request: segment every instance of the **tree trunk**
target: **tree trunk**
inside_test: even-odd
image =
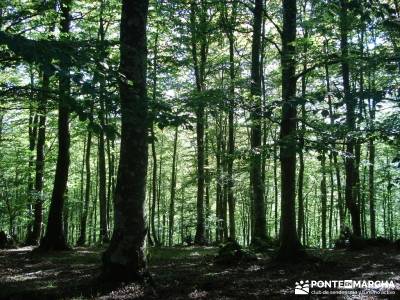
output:
[[[346,157],[345,162],[346,180],[345,201],[351,215],[352,222],[353,234],[357,236],[361,236],[360,217],[359,205],[357,203],[357,194],[356,192],[357,176],[355,161],[355,142],[354,137],[351,136],[355,129],[355,99],[352,98],[350,87],[350,71],[349,60],[348,37],[348,28],[349,24],[348,9],[348,0],[341,0],[340,27],[341,38],[342,66],[342,71],[344,94],[344,101],[346,105],[346,122],[348,133],[346,141]]]
[[[175,212],[175,205],[176,185],[176,181],[177,175],[176,177],[177,159],[177,153],[178,131],[178,126],[175,128],[175,132],[173,148],[172,166],[171,179],[170,196],[169,217],[169,232],[168,239],[169,237],[168,244],[170,248],[173,244],[174,220]]]
[[[28,197],[28,214],[30,218],[32,214],[32,205],[34,201],[34,182],[32,177],[32,173],[34,165],[34,152],[36,144],[38,127],[38,114],[35,110],[33,106],[33,100],[34,76],[33,71],[31,66],[30,69],[30,74],[31,98],[32,100],[30,104],[29,111],[29,124],[28,128],[29,150],[28,177],[28,187],[27,191]],[[32,236],[32,230],[33,224],[29,222],[26,237],[26,244],[29,245],[36,244]]]
[[[262,129],[261,76],[260,64],[261,46],[261,32],[262,26],[263,0],[256,0],[254,10],[252,48],[251,82],[251,87],[252,105],[250,114],[251,124],[251,151],[250,174],[250,182],[252,190],[253,213],[254,223],[252,235],[252,243],[257,243],[261,240],[266,240],[266,223],[264,197],[264,183],[262,180],[262,133]]]
[[[151,136],[152,158],[152,164],[153,162],[152,171],[152,196],[151,217],[151,231],[153,240],[155,244],[155,246],[159,246],[160,245],[157,232],[155,225],[155,221],[156,207],[158,197],[157,196],[157,172],[158,168],[156,151],[155,146],[155,142],[154,125],[152,125],[151,128]]]
[[[321,232],[322,248],[326,249],[327,243],[326,233],[327,213],[327,193],[326,172],[326,159],[325,150],[322,150],[321,159],[321,169],[322,173],[321,188]]]
[[[197,92],[201,93],[204,89],[205,71],[205,67],[207,55],[207,42],[206,15],[207,13],[204,0],[200,0],[200,23],[197,27],[196,14],[197,0],[191,0],[191,6],[190,17],[192,58],[193,58]],[[196,129],[197,151],[197,218],[195,239],[195,243],[201,245],[206,243],[205,234],[204,201],[204,189],[205,177],[204,166],[205,162],[204,147],[204,120],[205,110],[204,105],[201,101],[197,103],[196,114]],[[200,41],[200,63],[197,52],[197,48],[198,38]],[[196,31],[200,30],[199,39],[197,36]]]
[[[375,148],[374,139],[375,138],[371,137],[368,143],[369,159],[369,176],[368,181],[369,185],[368,198],[369,196],[370,218],[370,226],[371,238],[376,238],[376,224],[375,201],[375,187],[374,183],[375,173]],[[370,116],[370,121],[373,125],[375,118],[375,104],[376,104],[374,99],[372,99],[372,104],[370,104],[369,112]],[[373,130],[373,128],[370,129]]]
[[[91,169],[90,165],[91,147],[92,132],[89,127],[88,129],[87,142],[85,157],[86,178],[85,195],[84,205],[81,219],[80,223],[80,235],[77,242],[77,246],[81,246],[85,245],[86,241],[86,234],[87,220],[89,209],[90,198],[91,180]]]
[[[342,197],[342,192],[341,181],[340,170],[337,158],[338,154],[336,148],[336,144],[334,141],[332,144],[332,149],[331,153],[333,158],[333,163],[335,170],[337,187],[338,199],[338,207],[339,215],[340,229],[342,230],[344,226],[345,217],[344,208]],[[333,128],[334,124],[334,112],[333,108],[331,90],[330,79],[329,68],[327,64],[325,64],[325,75],[326,87],[328,96],[328,100],[330,120],[330,124]],[[325,42],[325,54],[327,54],[327,42]]]
[[[142,273],[146,267],[146,262],[144,252],[144,244],[147,231],[145,219],[144,207],[147,170],[147,160],[148,144],[147,140],[148,128],[147,112],[148,106],[146,86],[147,56],[146,30],[148,10],[148,0],[123,0],[122,5],[120,41],[120,71],[121,75],[120,86],[121,114],[121,142],[119,167],[115,195],[115,206],[114,211],[115,219],[113,235],[109,246],[103,255],[103,275],[107,278],[114,281],[128,281],[142,278]]]
[[[288,0],[283,0],[283,20],[282,43],[282,54],[281,58],[282,70],[282,96],[283,100],[282,115],[280,138],[281,184],[281,219],[280,246],[278,254],[278,259],[285,260],[298,259],[303,254],[301,244],[298,238],[296,230],[295,200],[296,196],[295,188],[296,174],[296,151],[297,145],[296,138],[297,108],[295,96],[296,96],[296,79],[295,75],[296,65],[295,57],[296,25],[296,16],[297,12],[296,1]]]
[[[229,92],[229,101],[228,124],[228,164],[227,168],[228,176],[228,195],[229,217],[229,236],[232,240],[236,240],[235,217],[235,200],[233,188],[234,188],[233,166],[234,160],[235,143],[234,130],[234,121],[235,99],[235,72],[234,49],[234,35],[233,30],[236,19],[236,1],[234,1],[232,5],[232,9],[228,33],[227,32],[229,43],[229,73],[230,77]]]
[[[277,132],[275,131],[274,135],[273,156],[274,161],[273,165],[274,185],[274,224],[275,238],[277,239],[279,238],[278,221],[278,188],[278,151],[277,142],[278,144],[277,137]]]
[[[42,90],[41,98],[38,107],[37,114],[39,115],[38,126],[38,133],[36,149],[36,159],[35,182],[34,191],[35,189],[34,217],[33,227],[31,236],[30,245],[37,245],[40,240],[42,230],[43,214],[43,209],[42,207],[44,199],[43,191],[44,183],[44,166],[45,162],[44,155],[45,142],[46,130],[46,122],[47,104],[48,92],[50,81],[50,77],[45,71],[43,74]]]
[[[105,99],[104,97],[106,81],[102,71],[100,71],[99,74],[100,87],[99,88],[99,96],[100,108],[98,113],[98,117],[100,126],[98,141],[99,169],[99,192],[100,214],[100,234],[99,239],[100,243],[105,243],[109,242],[108,230],[107,209],[107,194],[106,169],[105,146]],[[100,59],[97,65],[98,69],[102,70],[102,63],[106,55],[104,47],[105,35],[104,23],[103,16],[104,6],[104,2],[105,1],[101,0],[100,7],[99,35],[100,39],[99,54]]]
[[[67,189],[68,174],[70,161],[69,149],[70,145],[69,120],[70,110],[70,89],[71,87],[69,70],[70,62],[68,59],[60,61],[61,74],[59,80],[59,84],[58,125],[58,152],[53,191],[51,201],[47,225],[46,229],[46,233],[40,245],[41,250],[64,250],[69,248],[65,238],[63,226],[63,213],[64,205]],[[69,33],[71,20],[70,11],[72,0],[61,0],[61,12],[62,14],[60,24],[61,25],[60,32],[68,35]]]

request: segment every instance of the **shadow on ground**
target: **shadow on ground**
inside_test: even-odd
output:
[[[0,251],[0,299],[154,299],[280,299],[293,297],[295,282],[301,280],[342,280],[346,279],[363,280],[395,280],[397,290],[400,290],[400,253],[394,249],[371,248],[358,252],[342,250],[309,250],[309,253],[320,259],[296,264],[279,264],[273,261],[268,254],[258,254],[258,261],[229,266],[214,265],[214,259],[217,249],[212,247],[184,247],[151,249],[149,253],[150,271],[154,283],[145,285],[131,284],[111,288],[106,282],[97,281],[100,270],[100,255],[103,250],[98,248],[76,248],[72,251],[44,255],[33,252],[31,247]],[[342,299],[356,299],[349,296],[342,296]],[[399,293],[390,297],[398,300]]]

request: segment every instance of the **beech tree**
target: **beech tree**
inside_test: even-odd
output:
[[[70,59],[63,59],[60,63],[59,87],[58,122],[58,151],[56,168],[54,180],[54,184],[49,213],[45,236],[40,244],[40,248],[44,250],[64,250],[69,248],[64,234],[63,219],[63,212],[66,194],[70,159],[69,149],[70,145],[69,120],[70,112],[70,91],[71,87],[70,82]],[[70,31],[71,17],[70,13],[72,2],[71,0],[62,0],[60,4],[61,13],[60,32],[68,36]]]
[[[144,209],[147,168],[148,138],[148,106],[146,80],[147,70],[147,49],[146,30],[149,1],[135,0],[124,0],[122,4],[120,35],[120,80],[119,85],[121,105],[121,142],[120,159],[116,184],[114,208],[114,229],[109,246],[103,255],[103,275],[112,280],[130,280],[140,278],[146,267],[146,260],[144,252],[144,245],[147,232]]]

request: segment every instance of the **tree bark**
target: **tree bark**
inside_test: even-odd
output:
[[[80,223],[80,235],[77,242],[77,246],[83,246],[86,242],[86,236],[87,220],[89,209],[90,198],[91,180],[91,168],[90,163],[91,149],[92,131],[88,127],[88,131],[86,147],[85,160],[86,175],[85,196],[84,205],[81,219]]]
[[[349,21],[348,12],[348,0],[341,0],[340,25],[341,40],[340,47],[341,45],[342,60],[341,64],[342,68],[342,72],[344,93],[344,101],[346,105],[346,123],[348,132],[346,140],[346,157],[345,162],[346,180],[345,201],[351,215],[352,222],[353,234],[357,236],[361,236],[360,217],[360,213],[359,206],[357,202],[357,195],[356,191],[357,179],[357,175],[355,161],[355,141],[353,135],[355,128],[355,99],[352,98],[350,87],[350,68],[349,63],[348,26]]]
[[[376,224],[375,201],[375,185],[374,181],[375,175],[375,148],[374,139],[375,138],[371,137],[368,143],[369,159],[369,179],[368,177],[369,188],[368,195],[369,199],[370,221],[370,226],[371,238],[376,238]],[[376,104],[374,99],[371,100],[369,111],[371,124],[373,124],[375,119],[375,108]],[[370,129],[373,130],[373,128]]]
[[[39,243],[42,230],[43,214],[43,205],[44,197],[43,193],[44,183],[44,172],[45,160],[44,153],[46,134],[46,124],[47,104],[48,92],[50,81],[50,76],[44,71],[42,86],[43,92],[42,92],[40,101],[38,105],[38,110],[37,112],[39,116],[38,127],[38,133],[36,151],[36,159],[35,182],[35,187],[34,185],[35,192],[34,215],[33,229],[32,232],[31,241],[33,245],[37,245]]]
[[[338,154],[336,148],[336,143],[332,141],[332,147],[331,154],[333,158],[333,164],[335,171],[337,188],[338,198],[338,205],[340,228],[342,230],[344,226],[345,216],[343,201],[342,196],[342,191],[341,180],[340,169],[337,158]],[[332,100],[331,89],[330,79],[329,68],[327,64],[325,64],[325,77],[327,93],[329,110],[330,120],[330,124],[333,129],[334,123],[334,113]],[[325,54],[327,54],[327,46],[328,48],[327,42],[325,42]]]
[[[232,240],[236,240],[235,215],[235,200],[233,188],[234,188],[233,166],[234,160],[235,143],[234,130],[234,121],[235,99],[235,74],[234,39],[234,35],[233,30],[236,19],[236,1],[233,1],[232,8],[230,20],[228,27],[229,29],[227,33],[228,38],[229,42],[229,74],[230,78],[229,91],[229,101],[228,124],[228,160],[227,164],[228,180],[228,195],[229,217],[229,236]]]
[[[171,178],[170,197],[169,216],[169,232],[168,239],[169,237],[168,244],[170,248],[173,244],[174,220],[175,212],[175,203],[176,187],[176,183],[177,175],[176,177],[177,159],[177,153],[178,131],[178,125],[175,129],[174,141],[173,148],[172,167]]]
[[[41,242],[40,247],[43,250],[62,250],[69,249],[65,237],[63,225],[63,212],[67,189],[68,174],[70,161],[69,149],[70,145],[69,120],[70,110],[69,104],[70,100],[70,90],[71,86],[70,79],[70,63],[69,59],[60,61],[60,66],[61,72],[59,80],[58,129],[58,152],[53,191],[51,201],[45,236]],[[72,0],[61,0],[61,14],[60,29],[61,33],[68,35],[70,30],[71,16],[70,11]]]
[[[104,74],[100,71],[98,75],[100,83],[99,92],[99,96],[100,108],[98,112],[98,117],[100,125],[100,128],[98,140],[99,168],[99,192],[100,214],[100,234],[99,239],[100,243],[105,243],[109,242],[107,212],[107,192],[106,169],[105,146],[105,125],[106,127],[105,118],[105,100],[104,96],[106,84]],[[102,70],[102,62],[106,56],[104,47],[105,37],[104,21],[103,17],[104,7],[104,1],[101,0],[100,7],[99,34],[100,39],[99,54],[100,59],[97,65],[99,70]]]
[[[192,0],[190,7],[191,42],[192,58],[193,58],[197,92],[201,93],[204,89],[205,71],[205,67],[207,55],[207,45],[206,14],[207,14],[204,0],[200,0],[200,23],[197,27],[196,15],[197,9],[196,11],[197,2],[196,0]],[[205,111],[204,104],[201,100],[197,103],[196,114],[196,129],[197,151],[197,218],[195,240],[195,244],[202,245],[206,243],[205,234],[204,199],[204,193],[205,175],[204,166],[205,162],[204,143],[204,136],[205,126],[204,121]],[[197,48],[198,38],[196,32],[200,28],[200,35],[199,39],[200,43],[200,63],[199,61]]]
[[[252,105],[250,114],[251,124],[251,151],[250,174],[250,182],[252,190],[253,213],[254,223],[252,235],[252,243],[257,243],[261,240],[266,240],[266,223],[264,197],[264,183],[262,180],[262,133],[262,127],[261,76],[260,64],[261,46],[261,32],[262,26],[263,0],[256,0],[254,9],[253,24],[252,51],[251,78],[251,87]]]
[[[278,259],[283,260],[288,260],[297,259],[302,256],[301,244],[298,238],[296,230],[295,200],[296,196],[295,190],[296,174],[296,155],[297,143],[296,138],[297,108],[295,96],[296,96],[296,79],[295,75],[296,65],[295,57],[296,25],[296,16],[297,12],[296,1],[288,0],[283,0],[283,16],[282,49],[281,61],[282,69],[282,95],[283,101],[280,140],[281,183],[281,218],[280,247],[278,253]]]
[[[148,105],[146,85],[147,63],[147,50],[146,31],[149,0],[123,0],[122,5],[120,40],[120,70],[121,130],[121,143],[119,168],[115,194],[114,229],[110,245],[103,255],[103,275],[110,280],[117,281],[128,281],[141,279],[146,268],[146,261],[144,251],[144,244],[147,231],[144,208],[147,171],[147,165],[148,143],[147,139],[148,129]]]
[[[322,248],[326,249],[327,243],[326,229],[327,217],[327,193],[326,172],[326,157],[325,150],[322,150],[321,157],[321,169],[322,173],[321,186],[320,185],[321,191],[321,232]]]

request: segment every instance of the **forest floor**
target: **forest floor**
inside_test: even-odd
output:
[[[278,264],[267,254],[259,254],[257,261],[228,267],[213,264],[217,251],[216,247],[182,247],[151,249],[149,256],[150,273],[154,282],[150,285],[129,284],[118,288],[110,289],[106,283],[102,284],[95,280],[100,272],[100,255],[103,249],[95,248],[75,248],[74,251],[43,255],[33,252],[31,247],[20,248],[0,251],[0,299],[124,299],[290,299],[294,297],[295,282],[302,280],[394,280],[396,287],[392,295],[379,296],[385,299],[400,299],[400,252],[392,248],[371,248],[356,252],[344,250],[306,250],[320,259],[296,264]],[[378,296],[367,297],[344,295],[340,299],[374,299]],[[311,299],[321,299],[324,297],[312,295]],[[331,296],[327,299],[335,299],[339,296]],[[366,290],[372,293],[380,291]]]

